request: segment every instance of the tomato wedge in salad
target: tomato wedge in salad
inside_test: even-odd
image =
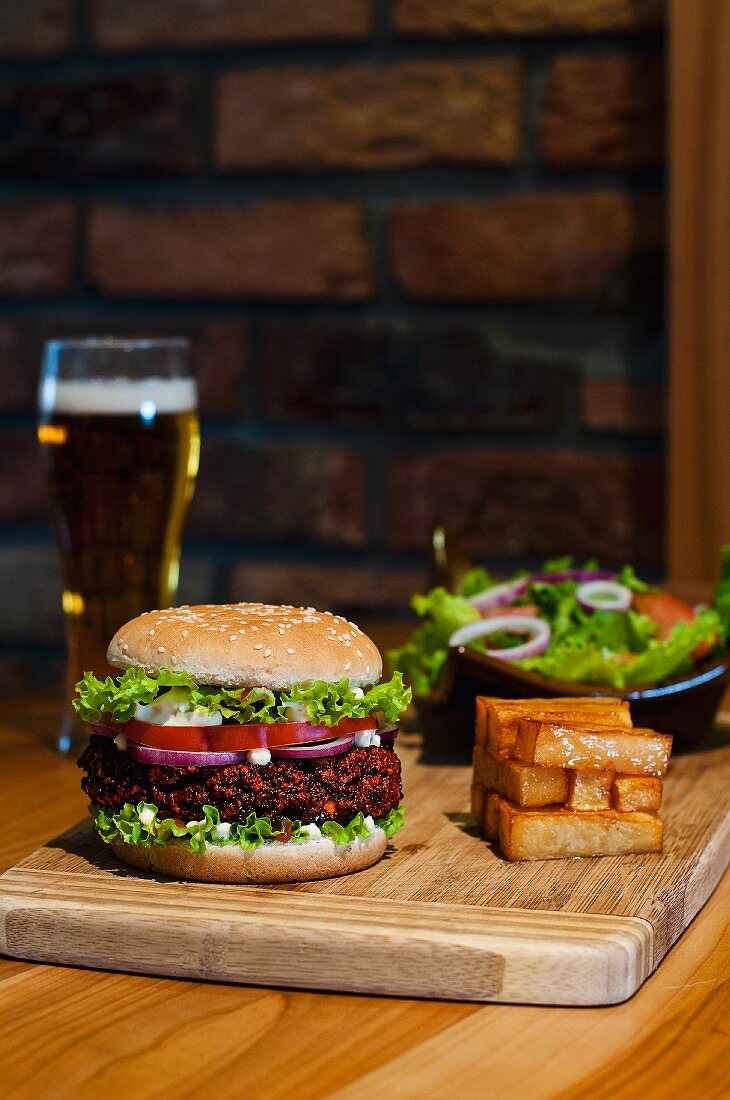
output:
[[[683,600],[667,592],[660,591],[648,593],[638,593],[634,595],[633,605],[637,611],[653,620],[658,626],[658,638],[664,640],[669,638],[675,626],[681,622],[691,622],[697,617],[694,609]],[[702,641],[693,651],[692,656],[695,661],[700,661],[707,655],[719,639]]]
[[[376,723],[374,717],[364,718],[344,718],[331,727],[306,723],[287,722],[264,724],[249,723],[214,726],[166,726],[141,721],[133,718],[122,724],[110,721],[91,725],[92,729],[107,736],[121,734],[136,742],[153,748],[181,750],[195,752],[229,752],[321,741],[375,727]]]

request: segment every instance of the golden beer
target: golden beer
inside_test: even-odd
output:
[[[106,646],[120,625],[147,610],[170,606],[177,592],[182,526],[197,472],[200,446],[195,387],[193,379],[160,377],[135,380],[122,378],[54,380],[41,395],[41,416],[38,433],[46,463],[54,529],[60,553],[64,583],[63,602],[69,651],[67,698],[86,669],[101,677],[116,673],[106,662]]]

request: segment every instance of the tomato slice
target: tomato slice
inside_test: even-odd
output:
[[[373,717],[358,719],[344,718],[332,727],[307,723],[284,722],[265,724],[250,723],[213,726],[166,726],[141,721],[133,718],[124,723],[104,722],[102,729],[123,734],[132,740],[150,747],[164,749],[175,749],[198,752],[238,751],[320,741],[374,727]]]
[[[666,592],[651,592],[649,593],[636,593],[633,600],[635,608],[639,613],[647,616],[655,622],[659,628],[658,635],[660,639],[667,639],[675,625],[680,622],[690,622],[696,617],[692,607],[682,600]]]
[[[658,638],[664,640],[668,638],[676,625],[681,622],[692,622],[696,617],[696,613],[692,607],[684,601],[668,592],[661,591],[654,593],[638,593],[634,595],[634,606],[639,613],[647,616],[658,625]],[[712,641],[708,640],[699,643],[691,655],[696,662],[702,660],[719,640]]]

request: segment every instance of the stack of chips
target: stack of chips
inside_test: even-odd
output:
[[[657,813],[662,801],[662,780],[667,768],[673,738],[647,729],[633,728],[628,702],[609,698],[564,698],[512,700],[478,697],[472,790],[472,814],[482,835],[498,842],[508,860],[607,855],[662,851],[662,823]]]

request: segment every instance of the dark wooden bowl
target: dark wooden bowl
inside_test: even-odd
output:
[[[730,656],[709,658],[695,667],[690,674],[653,687],[618,690],[600,685],[571,683],[543,676],[517,668],[507,663],[462,647],[449,654],[442,683],[437,695],[417,701],[418,716],[423,734],[423,756],[425,761],[463,763],[471,760],[476,695],[490,695],[505,698],[576,696],[615,696],[629,701],[634,724],[674,736],[674,751],[681,751],[695,747],[706,738],[712,727],[730,676]]]

